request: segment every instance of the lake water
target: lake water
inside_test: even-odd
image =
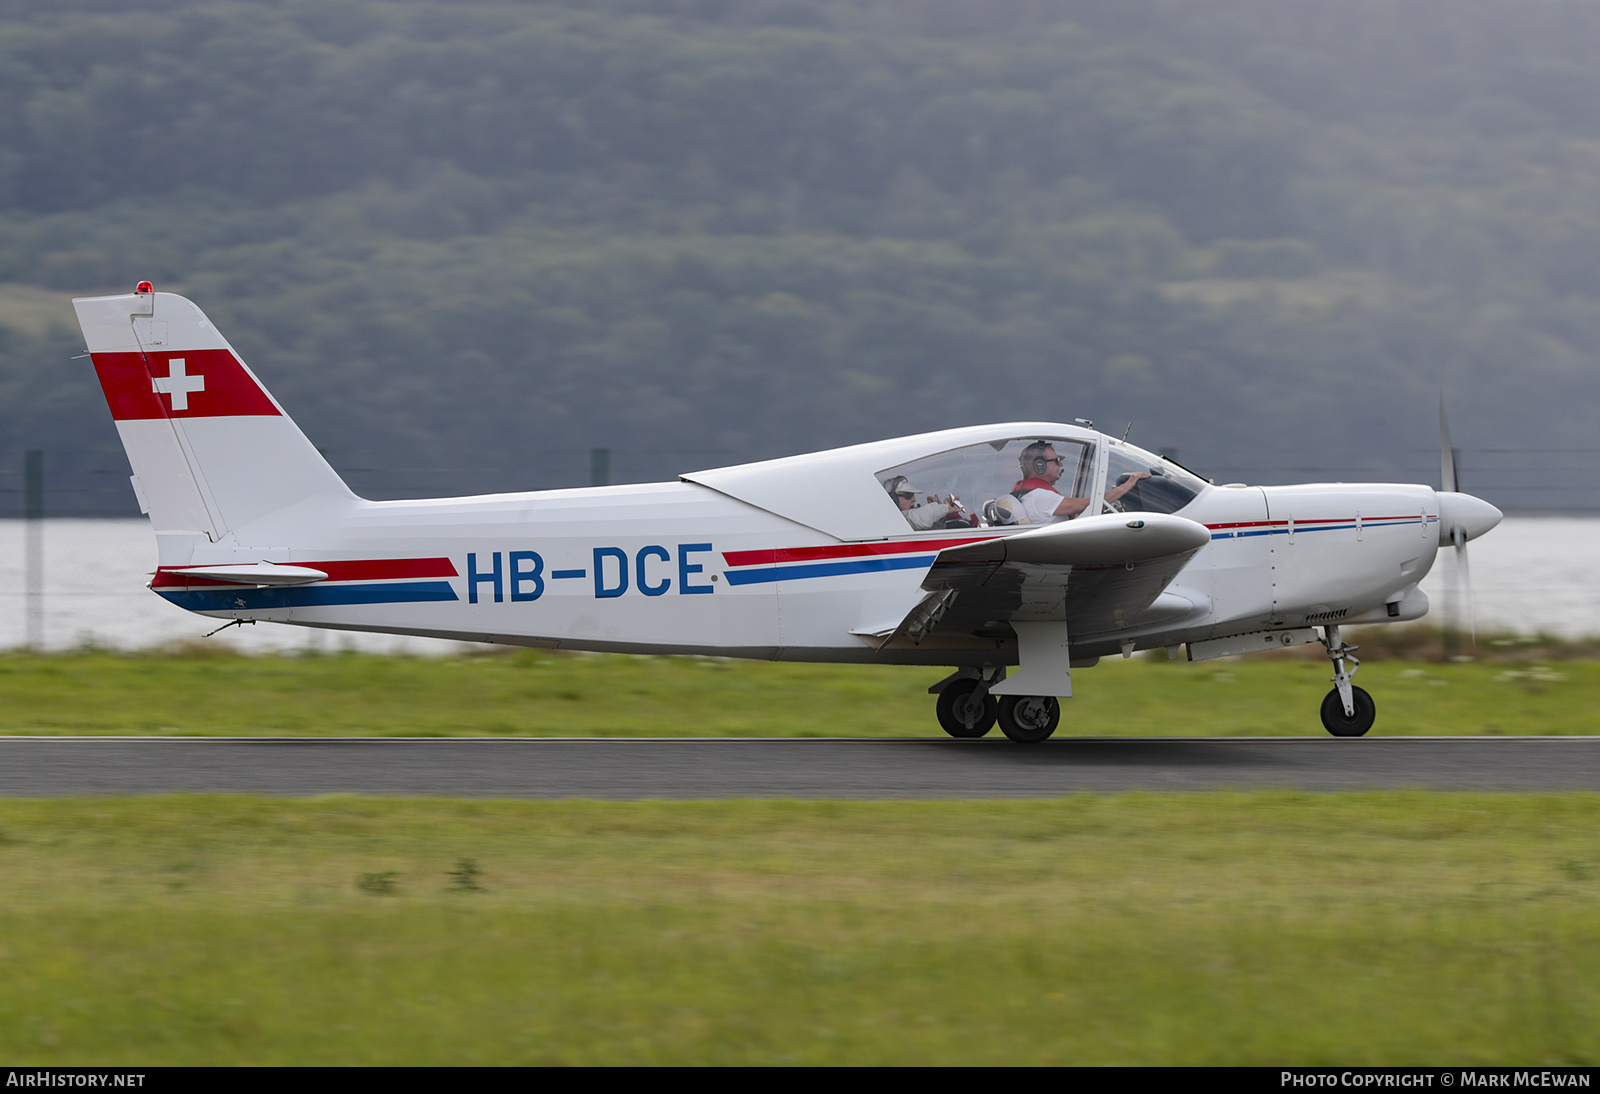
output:
[[[64,648],[90,643],[121,648],[138,648],[197,639],[220,624],[174,607],[144,587],[156,564],[156,545],[147,521],[55,519],[43,522],[44,564],[44,646]],[[1469,547],[1476,620],[1479,631],[1547,632],[1571,637],[1600,635],[1600,566],[1596,566],[1600,519],[1512,517]],[[462,644],[436,640],[327,631],[268,624],[231,629],[210,640],[245,652],[311,648],[440,654],[461,650]],[[0,521],[0,649],[26,642],[24,550],[25,521]],[[1439,620],[1450,602],[1455,576],[1451,552],[1445,551],[1422,586],[1434,603],[1429,619]]]

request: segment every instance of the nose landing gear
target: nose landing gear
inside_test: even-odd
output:
[[[1363,689],[1352,684],[1351,678],[1359,667],[1359,661],[1353,654],[1359,647],[1343,643],[1338,626],[1325,626],[1323,643],[1333,664],[1335,674],[1332,679],[1335,686],[1325,697],[1321,705],[1321,719],[1329,734],[1340,737],[1359,737],[1367,733],[1375,721],[1375,704],[1371,696]],[[1345,665],[1347,660],[1351,664],[1347,672]]]

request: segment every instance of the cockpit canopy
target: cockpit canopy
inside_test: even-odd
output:
[[[904,517],[913,530],[950,529],[1047,521],[1051,505],[1021,502],[1032,489],[1071,498],[1091,499],[1096,445],[1083,438],[1028,436],[992,440],[924,456],[881,470],[875,475],[889,497],[898,499]],[[1178,465],[1124,442],[1107,441],[1108,474],[1103,496],[1087,503],[1081,512],[1090,514],[1108,511],[1173,513],[1187,505],[1207,484]],[[1139,473],[1145,474],[1122,492],[1118,489]]]
[[[843,540],[885,539],[925,531],[1015,523],[986,514],[987,502],[1004,503],[1036,470],[1022,467],[1024,455],[1058,459],[1061,473],[1051,487],[1062,496],[1087,499],[1082,512],[1093,514],[1110,510],[1172,512],[1186,505],[1206,483],[1166,460],[1086,429],[1054,423],[1023,422],[955,429],[686,474],[681,477]],[[1113,489],[1119,476],[1140,470],[1149,476],[1109,503],[1104,497],[1102,454],[1108,456]],[[896,496],[910,494],[908,509]],[[925,509],[913,519],[907,511]]]

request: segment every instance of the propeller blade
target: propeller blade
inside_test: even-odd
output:
[[[1475,609],[1470,572],[1470,568],[1466,546],[1467,541],[1464,529],[1458,526],[1452,535],[1455,551],[1458,577],[1464,597],[1469,626],[1469,634],[1472,645],[1476,645],[1475,616]]]
[[[1446,492],[1457,493],[1459,488],[1456,469],[1455,454],[1451,441],[1446,415],[1443,396],[1441,391],[1439,406],[1441,475],[1441,491]]]

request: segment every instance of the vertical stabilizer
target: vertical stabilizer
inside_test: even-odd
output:
[[[134,488],[157,533],[201,532],[213,542],[265,516],[317,497],[351,499],[348,488],[195,304],[178,295],[137,290],[125,295],[74,299],[74,306],[103,390],[133,470]]]

